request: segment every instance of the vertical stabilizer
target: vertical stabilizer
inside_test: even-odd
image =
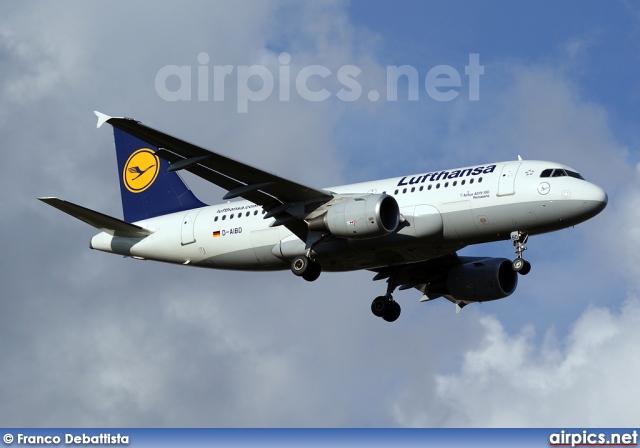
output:
[[[171,213],[203,207],[207,205],[198,200],[176,172],[168,172],[169,163],[155,154],[158,148],[114,126],[114,135],[124,220],[128,222],[133,222]],[[99,126],[112,118],[96,111]]]

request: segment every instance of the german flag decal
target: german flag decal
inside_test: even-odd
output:
[[[213,233],[213,237],[216,238],[221,236],[221,232],[219,231],[214,231]]]

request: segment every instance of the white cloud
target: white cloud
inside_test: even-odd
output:
[[[476,349],[466,352],[459,372],[435,377],[435,395],[425,411],[415,401],[425,398],[420,392],[397,403],[397,417],[404,426],[431,426],[438,423],[447,426],[502,427],[629,427],[636,425],[639,406],[637,399],[640,387],[634,379],[640,371],[640,358],[635,356],[640,335],[640,301],[633,296],[616,313],[605,307],[587,309],[574,324],[569,336],[557,342],[552,330],[547,330],[542,343],[536,340],[534,331],[529,327],[514,335],[509,335],[495,317],[485,316],[480,320],[485,332]]]
[[[639,340],[640,303],[636,297],[638,272],[634,263],[638,237],[638,174],[628,150],[612,133],[608,115],[602,107],[585,99],[571,79],[572,73],[548,65],[511,64],[499,71],[506,82],[486,86],[479,105],[462,103],[451,116],[450,135],[443,137],[452,159],[460,161],[476,153],[505,160],[520,154],[527,158],[553,160],[573,166],[609,192],[610,203],[602,215],[572,231],[531,238],[527,254],[534,263],[532,274],[522,279],[515,296],[483,308],[501,316],[485,315],[480,319],[482,336],[476,347],[464,353],[461,365],[447,374],[424,375],[424,381],[400,394],[395,406],[397,422],[409,426],[633,426],[638,412],[637,387],[625,379],[640,374],[640,364],[634,356],[635,342]],[[553,326],[539,338],[533,328],[548,328],[550,321]],[[569,331],[567,317],[574,322]],[[487,74],[498,67],[487,67]],[[631,290],[631,297],[621,304]]]

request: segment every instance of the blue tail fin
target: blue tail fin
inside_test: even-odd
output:
[[[171,213],[207,206],[197,199],[176,172],[168,172],[169,163],[155,154],[158,148],[118,128],[113,127],[114,133],[121,192],[124,220],[128,222],[133,222]]]

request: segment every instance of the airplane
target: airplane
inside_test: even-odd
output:
[[[521,159],[431,172],[328,188],[315,188],[272,174],[158,131],[130,118],[113,118],[96,111],[98,128],[107,123],[113,127],[124,221],[54,197],[42,197],[38,199],[102,231],[90,240],[90,248],[129,257],[205,268],[251,271],[289,270],[311,283],[323,272],[366,270],[375,272],[374,280],[387,280],[386,294],[374,298],[370,308],[374,315],[392,323],[400,316],[401,307],[393,298],[394,291],[415,288],[422,294],[421,302],[443,297],[456,305],[456,313],[469,303],[503,299],[516,291],[518,276],[528,274],[532,265],[522,257],[529,236],[560,230],[583,222],[599,214],[606,206],[609,198],[602,188],[585,180],[576,170],[559,163]],[[226,190],[225,203],[210,206],[197,199],[178,174],[184,169]],[[504,240],[512,242],[516,259],[460,256],[456,252],[466,246]]]

